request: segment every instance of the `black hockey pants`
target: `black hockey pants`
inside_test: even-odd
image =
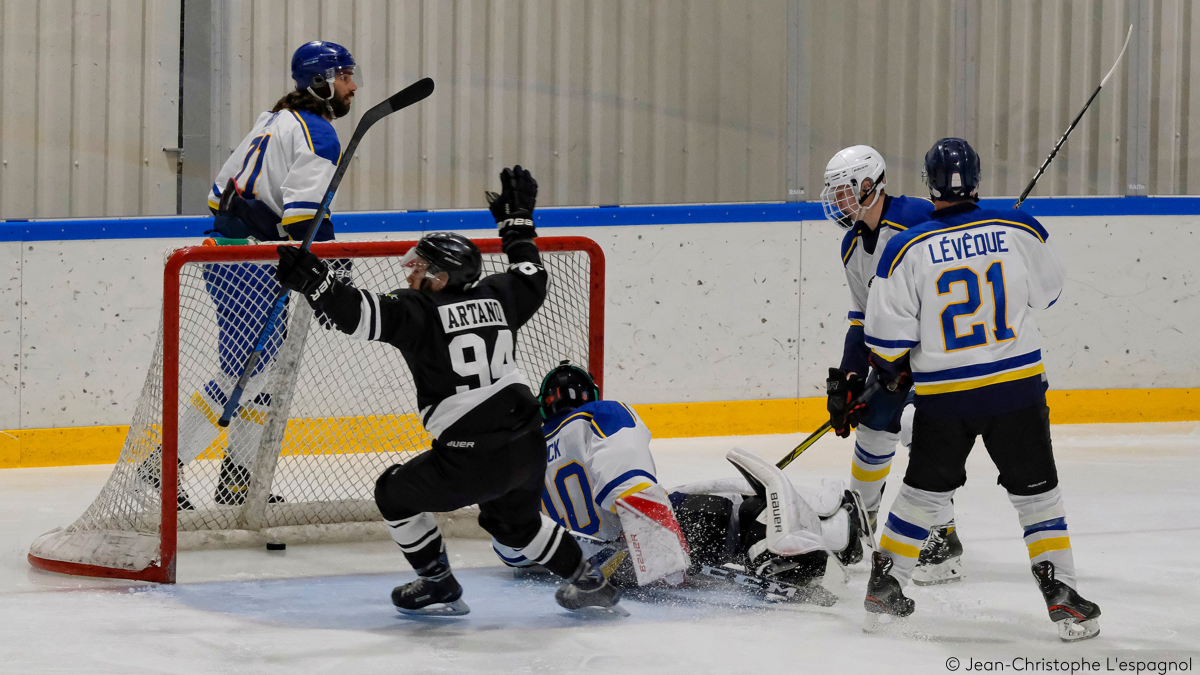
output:
[[[385,519],[395,521],[426,512],[448,512],[474,504],[480,507],[479,525],[507,547],[522,548],[531,542],[542,527],[540,511],[548,453],[537,415],[517,430],[453,437],[447,434],[434,441],[432,448],[409,461],[389,468],[378,480],[375,493],[377,505]],[[432,561],[438,551],[422,551],[420,556],[409,556],[413,566],[419,568],[427,557]]]

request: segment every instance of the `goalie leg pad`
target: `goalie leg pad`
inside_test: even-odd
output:
[[[754,558],[764,549],[781,556],[793,556],[826,549],[820,519],[810,506],[800,496],[780,469],[773,464],[743,449],[735,448],[727,452],[727,459],[737,467],[757,491],[761,488],[766,506],[762,518],[766,527],[766,539],[752,547],[749,557]]]
[[[661,486],[653,485],[641,491],[617,499],[614,506],[620,518],[639,585],[646,585],[662,579],[673,586],[683,582],[683,574],[691,564],[687,543],[679,523],[676,519],[665,491]]]

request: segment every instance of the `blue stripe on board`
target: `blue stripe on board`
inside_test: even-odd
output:
[[[535,212],[535,225],[543,228],[762,222],[819,221],[824,219],[821,204],[814,202],[766,203],[542,208]],[[211,226],[211,216],[172,216],[168,217],[33,220],[13,219],[0,222],[0,241],[39,241],[199,237]],[[1200,215],[1200,197],[1096,197],[1092,198],[1043,198],[1026,200],[1022,209],[1037,217],[1068,216]],[[495,227],[488,210],[467,210],[339,213],[332,217],[336,232],[352,233],[397,232],[419,232],[436,230],[491,229]],[[1013,199],[989,199],[979,202],[983,208],[1010,208]]]

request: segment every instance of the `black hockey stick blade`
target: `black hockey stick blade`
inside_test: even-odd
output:
[[[350,140],[339,159],[333,176],[311,222],[301,248],[308,251],[321,223],[326,217],[332,200],[363,136],[375,123],[392,113],[416,103],[428,97],[435,90],[432,78],[424,78],[369,109],[360,119]],[[254,349],[248,357],[242,373],[228,399],[218,422],[219,427],[227,427],[238,408],[247,383],[262,357],[263,350],[286,304],[289,291],[281,287],[256,340]]]
[[[780,469],[784,468],[810,447],[825,434],[832,429],[831,421],[826,421],[823,425],[807,437],[787,455],[778,462],[776,466]],[[878,381],[872,381],[865,387],[863,391],[852,403],[856,405],[860,402],[869,401],[882,387]]]
[[[431,95],[434,90],[434,81],[430,78],[424,78],[400,91],[370,109],[362,115],[342,155],[319,208],[313,219],[301,249],[308,250],[336,192],[363,136],[374,124],[388,115],[419,102]]]
[[[1075,118],[1058,141],[1033,178],[1015,202],[1013,209],[1019,209],[1036,184],[1069,136],[1076,127],[1088,109],[1103,87],[1113,75],[1126,52],[1132,33],[1133,25],[1131,24],[1123,47],[1112,67],[1106,75]]]

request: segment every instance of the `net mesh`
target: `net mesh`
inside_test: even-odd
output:
[[[386,344],[352,341],[294,294],[265,348],[262,361],[246,388],[239,411],[225,430],[215,424],[277,292],[273,262],[187,262],[181,268],[179,282],[178,410],[179,497],[178,528],[182,548],[219,546],[232,532],[380,521],[373,499],[375,480],[389,465],[406,462],[431,443],[419,420],[412,377],[398,349]],[[72,525],[43,535],[30,550],[37,558],[139,570],[157,561],[162,499],[161,480],[164,350],[161,320],[157,344],[124,446],[110,478],[90,507]],[[564,359],[589,364],[591,261],[586,250],[544,251],[542,256],[551,280],[543,308],[516,334],[515,357],[522,372],[535,388],[542,375]],[[399,271],[400,249],[386,256],[349,257],[334,264],[357,287],[383,293],[405,285]],[[506,270],[505,255],[484,253],[484,275]]]

